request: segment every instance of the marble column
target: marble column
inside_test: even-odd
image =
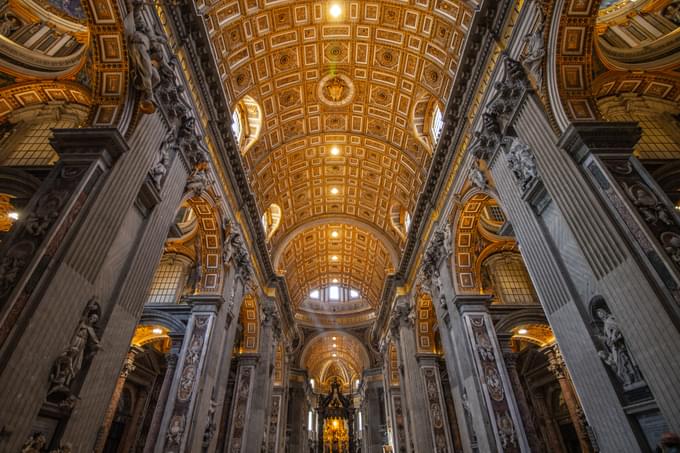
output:
[[[538,437],[532,414],[527,400],[526,395],[517,370],[516,364],[519,354],[512,351],[509,344],[511,339],[509,335],[498,335],[498,339],[502,347],[504,360],[512,388],[525,429],[527,438],[531,451],[542,451],[543,447]]]
[[[567,367],[557,344],[556,343],[545,348],[545,352],[548,358],[549,363],[548,367],[557,380],[560,386],[565,404],[567,407],[571,421],[576,431],[582,453],[588,453],[593,451],[592,446],[581,416],[582,412],[581,406],[577,396],[573,390]]]
[[[263,298],[259,301],[262,308],[261,325],[259,339],[259,356],[251,390],[251,399],[248,417],[248,423],[244,436],[244,443],[245,451],[259,451],[265,441],[265,436],[271,402],[271,395],[273,387],[273,378],[272,374],[274,361],[275,345],[281,334],[279,323],[279,319],[274,301],[268,298]]]
[[[414,324],[413,301],[406,297],[400,297],[397,301],[391,323],[391,334],[395,341],[398,349],[398,358],[401,377],[401,387],[406,403],[406,416],[411,436],[409,443],[425,451],[435,451],[432,424],[430,420],[428,403],[425,397],[425,387],[416,355],[417,351]]]
[[[161,425],[162,418],[165,411],[167,401],[169,397],[171,387],[178,359],[178,355],[174,352],[171,352],[166,355],[166,369],[162,384],[158,396],[156,405],[145,442],[144,447],[144,453],[153,453],[155,446],[158,441],[158,437]]]
[[[381,393],[384,394],[384,387],[383,380],[379,378],[382,371],[378,368],[364,371],[362,382],[363,392],[363,399],[361,411],[362,415],[362,427],[364,452],[369,453],[382,453],[383,439],[383,435],[381,432],[381,427],[385,427],[386,423],[385,416],[385,408],[380,406],[384,403],[381,400]]]
[[[116,383],[111,400],[104,417],[104,421],[97,435],[97,440],[93,449],[93,453],[101,453],[104,449],[113,420],[118,407],[119,402],[123,389],[125,383],[129,375],[135,368],[134,360],[137,354],[141,352],[139,348],[131,347],[124,361],[120,375]]]
[[[193,448],[189,446],[202,443],[206,420],[196,415],[197,407],[210,405],[205,401],[211,398],[210,392],[203,392],[207,388],[212,388],[213,379],[207,371],[208,365],[208,354],[218,312],[224,301],[220,296],[205,296],[192,296],[191,301],[193,305],[191,318],[188,323],[188,329],[179,359],[162,422],[161,429],[155,449],[157,453],[183,452]]]
[[[543,421],[543,437],[548,447],[548,451],[551,453],[566,453],[561,440],[561,436],[557,424],[552,416],[549,412],[545,398],[545,394],[540,390],[534,388],[531,392],[531,398],[537,414],[537,419]]]
[[[493,323],[486,306],[488,297],[459,297],[455,300],[461,314],[466,335],[473,357],[477,379],[481,383],[484,405],[492,424],[498,450],[505,452],[526,452],[530,451],[525,429],[520,414],[493,325]]]
[[[594,335],[591,302],[601,297],[613,305],[612,312],[622,324],[621,329],[625,338],[635,342],[631,349],[644,356],[650,369],[666,368],[663,373],[655,373],[663,392],[655,395],[662,404],[680,399],[678,386],[668,387],[678,368],[678,352],[661,346],[653,332],[661,330],[670,332],[666,345],[680,342],[678,331],[664,311],[659,295],[647,279],[648,271],[640,267],[641,260],[631,256],[630,249],[599,196],[572,156],[586,154],[577,136],[568,134],[560,138],[554,131],[542,102],[535,94],[527,90],[526,76],[520,62],[506,58],[488,96],[489,102],[483,110],[485,118],[478,117],[479,133],[493,139],[470,149],[476,157],[485,160],[500,204],[513,228],[526,266],[548,320],[567,362],[571,364],[570,373],[601,446],[604,451],[624,451],[639,443],[631,417],[626,412],[598,350],[601,346]],[[617,135],[613,141],[620,144],[630,139],[624,131],[611,124]],[[668,404],[667,413],[680,415],[677,405]],[[498,113],[501,103],[506,114]],[[604,140],[606,134],[597,134]]]
[[[493,451],[496,447],[496,439],[490,418],[485,408],[485,402],[480,382],[475,374],[474,360],[471,356],[462,316],[458,307],[470,298],[465,295],[457,295],[455,289],[454,274],[451,266],[452,238],[451,225],[443,224],[435,231],[426,249],[420,274],[420,278],[424,286],[429,288],[432,297],[442,344],[456,416],[461,422],[458,427],[464,453],[471,453],[477,449],[481,451]],[[488,297],[476,295],[470,297],[473,302],[484,301]]]
[[[259,335],[259,350],[257,354],[242,355],[239,359],[235,395],[231,415],[231,424],[229,438],[229,453],[258,452],[266,441],[266,437],[273,384],[272,377],[275,339],[280,333],[274,300],[263,298],[259,301],[262,308],[261,325]]]

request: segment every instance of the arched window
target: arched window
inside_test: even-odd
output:
[[[532,283],[521,257],[518,253],[510,252],[504,252],[495,254],[486,259],[483,264],[483,273],[487,276],[485,286],[490,286],[493,291],[496,299],[493,303],[512,304],[537,304],[538,300]]]
[[[411,215],[401,204],[397,203],[391,207],[390,212],[390,218],[392,226],[399,234],[402,239],[405,239],[407,235],[411,225]]]
[[[243,154],[257,141],[261,130],[262,120],[262,113],[260,107],[254,99],[249,96],[244,96],[234,107],[232,117],[232,130],[235,139]]]
[[[282,212],[281,208],[276,204],[271,204],[264,213],[261,218],[264,230],[269,241],[281,224]]]
[[[178,302],[183,293],[192,267],[192,263],[190,259],[182,255],[170,254],[172,255],[166,255],[161,259],[152,283],[147,303],[152,304],[173,304]]]
[[[435,105],[432,116],[432,121],[430,131],[433,145],[437,143],[441,134],[444,124],[442,111],[439,105]]]
[[[240,143],[242,129],[241,124],[241,119],[238,110],[235,110],[232,115],[232,131],[234,135],[235,140],[239,143]]]

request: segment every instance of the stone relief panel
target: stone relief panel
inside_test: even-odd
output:
[[[250,401],[250,394],[255,366],[242,366],[240,370],[236,394],[236,400],[234,404],[234,408],[231,419],[232,423],[230,442],[231,448],[230,453],[240,453],[243,449],[244,434],[247,423],[247,413]]]
[[[441,392],[441,384],[438,374],[438,370],[434,367],[422,367],[421,371],[423,375],[428,403],[430,419],[433,431],[433,439],[436,453],[452,452],[453,450],[451,445],[447,428],[448,424]]]
[[[517,416],[513,411],[509,398],[513,398],[511,389],[504,374],[497,349],[494,345],[492,329],[488,315],[480,314],[465,314],[464,318],[465,324],[474,353],[474,360],[478,375],[481,380],[483,391],[485,395],[486,404],[492,423],[499,449],[504,452],[518,452],[523,451],[523,440],[519,438],[518,433],[522,428],[518,424]]]
[[[208,340],[212,324],[211,315],[194,315],[191,336],[176,376],[180,376],[177,382],[174,405],[172,409],[166,436],[164,451],[171,453],[184,451],[184,443],[188,427],[186,423],[191,417],[200,378],[204,366]]]

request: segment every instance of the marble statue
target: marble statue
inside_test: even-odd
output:
[[[544,35],[544,30],[545,20],[543,16],[539,4],[537,6],[539,17],[538,25],[534,31],[526,35],[524,40],[527,44],[527,51],[525,55],[522,59],[522,62],[533,77],[537,88],[541,89],[543,81],[543,75],[542,64],[546,54],[545,50]]]
[[[486,190],[487,186],[487,180],[484,174],[480,168],[478,159],[473,159],[470,168],[469,179],[473,185],[481,190]]]
[[[613,315],[603,308],[596,309],[596,317],[603,323],[601,339],[604,345],[604,350],[599,350],[599,355],[615,374],[626,390],[636,384],[644,382],[641,374],[637,366],[629,352],[622,333]]]
[[[535,158],[529,146],[521,141],[517,138],[513,137],[510,149],[507,154],[508,165],[518,181],[522,191],[527,190],[538,176],[538,171]]]
[[[89,301],[85,311],[67,348],[55,359],[50,376],[50,388],[48,392],[48,396],[57,394],[67,396],[71,396],[71,392],[70,387],[73,381],[79,374],[83,367],[85,361],[93,356],[97,351],[101,349],[100,340],[97,334],[96,330],[100,317],[101,310],[95,297]]]
[[[151,48],[153,33],[143,17],[142,12],[139,5],[134,5],[133,10],[128,17],[132,16],[131,24],[127,30],[129,46],[128,48],[132,65],[134,69],[134,83],[136,88],[141,91],[142,99],[140,105],[140,109],[145,113],[153,113],[156,108],[153,96],[153,89],[160,81],[160,77],[156,68],[152,63]],[[126,22],[131,21],[127,17]]]

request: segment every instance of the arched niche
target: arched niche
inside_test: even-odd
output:
[[[505,223],[505,216],[496,200],[488,193],[474,189],[467,192],[462,198],[462,206],[456,213],[452,224],[455,229],[454,233],[453,256],[453,267],[455,271],[455,282],[457,293],[464,294],[479,294],[485,289],[482,280],[481,267],[484,259],[490,255],[501,251],[516,250],[517,245],[513,237],[500,235],[502,230],[497,226]]]
[[[391,227],[397,232],[399,236],[402,240],[406,240],[410,226],[411,222],[411,215],[405,207],[399,203],[394,203],[390,208],[390,217]]]

